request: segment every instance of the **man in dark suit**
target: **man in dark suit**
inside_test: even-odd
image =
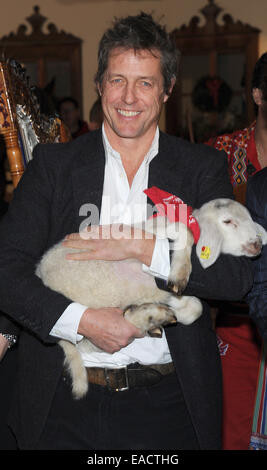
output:
[[[19,385],[9,420],[21,449],[220,449],[221,385],[220,360],[207,303],[203,302],[203,315],[190,326],[179,324],[166,328],[161,338],[142,337],[139,330],[125,320],[119,308],[93,309],[76,303],[45,287],[35,273],[35,267],[42,254],[52,245],[68,235],[64,245],[83,250],[71,258],[117,260],[135,258],[143,264],[143,269],[153,276],[160,287],[166,289],[170,261],[168,240],[152,238],[126,239],[96,237],[88,227],[89,238],[85,240],[78,233],[83,224],[93,217],[93,212],[99,212],[100,220],[93,219],[93,224],[107,225],[129,223],[129,214],[135,221],[146,218],[146,197],[143,190],[153,185],[178,196],[191,207],[198,207],[212,198],[232,197],[232,189],[228,177],[226,158],[208,147],[189,143],[159,132],[158,122],[162,106],[166,102],[175,82],[178,60],[176,51],[164,29],[147,14],[117,20],[112,28],[105,33],[100,43],[96,81],[102,100],[104,121],[102,129],[88,134],[70,143],[38,146],[16,192],[8,214],[0,228],[0,276],[3,281],[0,286],[0,307],[23,326],[19,348]],[[252,283],[250,264],[246,259],[223,255],[210,269],[202,270],[194,249],[192,255],[192,272],[185,294],[208,299],[238,300],[248,292]],[[88,374],[89,390],[85,398],[75,401],[72,397],[70,384],[63,365],[63,353],[57,342],[60,337],[76,344],[84,335],[104,351],[82,356]]]

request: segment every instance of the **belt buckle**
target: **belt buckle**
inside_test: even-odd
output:
[[[128,371],[127,366],[123,366],[123,367],[116,370],[124,370],[125,374],[125,387],[116,388],[112,388],[110,384],[109,371],[108,367],[104,369],[105,378],[107,383],[107,386],[109,390],[119,392],[129,390],[129,384]]]

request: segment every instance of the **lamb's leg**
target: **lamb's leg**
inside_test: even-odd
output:
[[[69,342],[64,340],[60,340],[59,343],[62,348],[63,348],[65,355],[64,365],[66,366],[70,375],[72,382],[72,392],[75,399],[79,399],[83,397],[87,393],[88,389],[88,381],[86,371],[82,361],[81,356],[75,345]]]
[[[154,233],[160,238],[169,238],[171,241],[171,248],[173,252],[172,257],[171,268],[168,283],[169,289],[177,295],[181,295],[187,284],[192,270],[191,261],[191,253],[194,240],[191,230],[187,228],[186,224],[181,222],[170,223],[166,217],[157,217],[146,221],[144,229],[148,232]]]
[[[160,327],[169,324],[178,322],[187,325],[193,323],[202,313],[202,305],[199,299],[195,297],[183,296],[178,297],[170,294],[165,297],[165,304],[158,304],[148,303],[139,305],[135,305],[127,307],[124,313],[126,319],[142,330],[145,333],[149,333],[153,336],[161,336],[160,331]]]
[[[179,239],[172,242],[173,244],[173,252],[172,257],[171,268],[168,280],[168,286],[171,291],[177,295],[181,295],[186,287],[192,270],[191,259],[191,254],[193,243],[193,237],[190,231],[187,229],[186,243],[184,247],[179,246]]]
[[[175,314],[177,321],[185,325],[188,325],[192,323],[200,317],[202,313],[202,305],[199,299],[195,297],[187,296],[183,296],[177,297],[170,294],[169,298],[167,302],[170,307]]]
[[[140,305],[132,305],[126,308],[124,312],[125,318],[137,327],[140,328],[143,333],[148,333],[152,336],[161,336],[159,328],[164,325],[176,322],[176,318],[174,313],[168,305],[164,304],[149,303],[145,303]]]

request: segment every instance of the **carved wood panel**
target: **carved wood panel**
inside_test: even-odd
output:
[[[39,142],[43,143],[61,141],[64,139],[61,135],[61,123],[58,118],[45,116],[41,114],[38,99],[29,85],[29,79],[25,74],[25,70],[15,61],[2,61],[0,64],[0,135],[3,135],[12,181],[15,188],[24,171],[25,166],[32,157],[32,151],[35,145]]]
[[[166,105],[166,129],[168,133],[185,136],[185,120],[187,133],[186,137],[190,138],[190,127],[193,135],[192,114],[184,109],[187,95],[187,102],[192,101],[192,93],[198,79],[205,76],[213,78],[221,78],[220,74],[225,75],[226,80],[232,80],[233,96],[237,100],[239,96],[244,95],[245,109],[241,111],[243,124],[249,124],[254,119],[254,109],[251,94],[250,86],[253,69],[258,57],[258,42],[260,30],[238,20],[234,20],[230,14],[222,14],[222,9],[212,0],[200,10],[202,17],[193,15],[188,25],[184,25],[171,31],[171,37],[182,55],[180,76],[173,93]],[[186,70],[189,66],[191,60],[191,77],[192,81],[191,86],[185,81],[189,74]],[[207,117],[214,122],[217,118],[216,113],[211,114]],[[243,84],[237,87],[235,81],[240,80],[241,74]],[[200,123],[203,114],[198,118]]]
[[[73,96],[78,102],[82,108],[82,93],[81,54],[82,40],[75,36],[62,30],[60,32],[55,24],[50,22],[47,25],[47,18],[41,14],[39,6],[34,6],[32,15],[26,18],[28,25],[24,24],[19,24],[17,31],[4,36],[0,40],[0,53],[4,59],[13,58],[23,64],[27,70],[28,75],[32,76],[32,84],[37,86],[43,89],[55,77],[54,90],[55,98],[61,98],[60,94],[63,89],[63,94]]]

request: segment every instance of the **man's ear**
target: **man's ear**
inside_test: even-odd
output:
[[[164,101],[164,103],[166,103],[170,96],[172,92],[174,86],[176,82],[176,78],[174,76],[171,80],[171,84],[168,91],[168,94],[165,94]]]
[[[257,106],[261,105],[263,100],[262,95],[262,91],[258,88],[253,88],[252,92],[252,96],[254,101]]]

